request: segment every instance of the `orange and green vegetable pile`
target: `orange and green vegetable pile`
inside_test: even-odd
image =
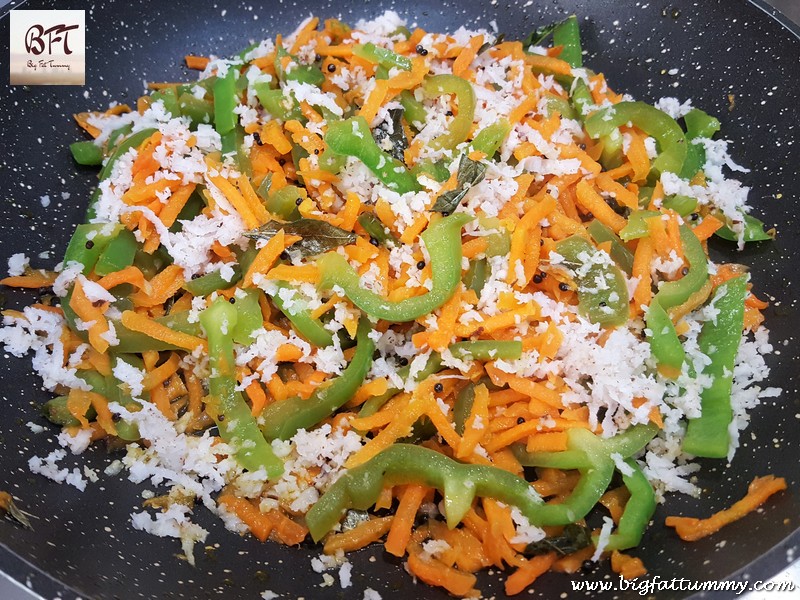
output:
[[[97,188],[57,270],[33,269],[18,256],[4,285],[54,289],[56,300],[6,312],[0,340],[17,357],[29,351],[53,398],[46,403],[46,418],[65,429],[58,440],[76,452],[101,439],[123,441],[128,447],[118,466],[163,494],[131,517],[136,528],[181,539],[187,558],[208,533],[189,518],[196,502],[218,512],[231,530],[295,546],[310,537],[337,566],[348,560],[343,553],[381,542],[417,579],[459,596],[476,596],[477,572],[492,567],[504,570],[506,594],[521,593],[546,571],[577,572],[585,560],[611,555],[613,569],[631,578],[647,572],[635,554],[658,504],[668,492],[696,493],[694,457],[733,458],[749,408],[780,391],[758,386],[770,373],[762,356],[771,352],[761,311],[768,305],[754,294],[746,267],[709,259],[709,238],[759,244],[773,235],[749,212],[746,187],[722,173],[731,164],[718,120],[688,103],[664,97],[652,105],[612,91],[603,75],[583,66],[578,19],[571,17],[516,41],[462,28],[448,35],[407,28],[393,12],[351,28],[340,20],[308,18],[295,32],[253,45],[230,59],[186,56],[187,66],[203,71],[197,82],[156,84],[135,105],[75,115],[91,139],[71,145],[76,162],[101,167]],[[697,539],[757,507],[786,484],[767,478],[734,510],[705,521],[670,518],[683,539]],[[81,475],[58,469],[59,451],[31,461],[31,470],[85,488]]]

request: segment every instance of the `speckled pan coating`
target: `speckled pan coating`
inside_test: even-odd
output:
[[[754,4],[741,0],[619,0],[486,2],[470,1],[395,3],[335,1],[215,3],[206,1],[178,3],[149,0],[142,2],[58,2],[58,8],[87,8],[87,87],[8,87],[7,54],[0,53],[0,266],[14,252],[26,251],[36,266],[53,266],[60,258],[75,224],[81,220],[95,171],[74,166],[66,144],[82,137],[70,114],[107,105],[112,100],[133,103],[143,88],[143,80],[172,81],[196,76],[181,65],[186,53],[227,55],[264,36],[291,30],[308,12],[352,21],[391,7],[430,30],[455,29],[459,24],[487,26],[492,19],[509,37],[522,36],[536,26],[572,12],[579,14],[590,67],[605,72],[612,86],[649,102],[665,95],[694,99],[694,104],[720,117],[735,158],[753,171],[742,179],[753,188],[751,202],[780,233],[778,241],[749,248],[735,259],[752,266],[757,289],[775,298],[767,319],[779,355],[770,357],[774,383],[785,388],[783,397],[756,410],[731,471],[709,461],[698,477],[705,496],[699,499],[675,496],[659,509],[638,553],[654,576],[713,580],[731,576],[764,579],[783,568],[800,544],[800,408],[797,335],[800,325],[794,276],[798,273],[798,165],[800,161],[800,39]],[[207,552],[198,546],[196,569],[176,558],[178,541],[148,536],[129,527],[129,513],[141,503],[141,489],[118,477],[104,477],[84,493],[28,473],[27,458],[55,448],[54,429],[35,435],[24,424],[30,420],[45,425],[37,410],[46,397],[25,361],[5,357],[0,364],[0,489],[11,491],[33,516],[34,531],[24,531],[0,519],[0,568],[48,597],[134,598],[257,598],[267,588],[286,598],[360,598],[369,586],[386,598],[446,598],[443,592],[414,585],[397,561],[373,547],[354,556],[353,588],[319,588],[322,578],[310,569],[311,548],[287,548],[233,535],[203,509],[195,517],[209,532]],[[785,476],[792,490],[773,499],[767,509],[725,529],[723,533],[688,546],[661,525],[666,514],[706,515],[742,495],[753,476],[769,473]],[[537,582],[532,598],[558,598],[570,589],[567,577],[549,573]],[[88,451],[80,460],[101,470],[111,459],[99,448]],[[3,292],[6,307],[30,303],[34,294]],[[481,576],[485,596],[502,595],[498,577]],[[595,580],[609,574],[605,567],[594,567],[578,576]],[[56,2],[30,1],[23,8],[52,8]],[[0,40],[8,40],[8,17],[0,18]],[[687,596],[686,592],[660,592],[659,600]],[[47,210],[38,201],[46,193],[54,201]],[[35,258],[43,251],[51,251],[49,261]],[[729,110],[729,93],[735,97],[735,108]],[[72,195],[62,202],[62,190]],[[634,591],[622,598],[639,598]]]

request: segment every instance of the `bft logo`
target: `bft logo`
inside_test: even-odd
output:
[[[85,85],[85,10],[11,10],[10,15],[10,84],[15,85]]]
[[[60,24],[45,29],[41,24],[35,24],[28,29],[25,38],[25,45],[27,52],[31,53],[38,56],[44,52],[46,47],[48,55],[53,55],[53,45],[60,43],[62,48],[63,54],[70,55],[73,53],[68,44],[69,42],[68,36],[70,31],[77,29],[81,26],[77,24],[70,25]]]

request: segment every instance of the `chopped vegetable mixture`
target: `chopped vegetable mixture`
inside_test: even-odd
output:
[[[781,391],[759,386],[769,373],[762,356],[771,352],[762,311],[768,304],[755,295],[745,267],[708,258],[712,235],[744,245],[772,238],[747,205],[747,189],[722,170],[746,171],[731,160],[717,118],[671,97],[650,104],[613,91],[603,75],[584,66],[577,17],[540,28],[524,41],[511,41],[486,30],[428,33],[390,13],[352,26],[335,19],[308,18],[293,33],[256,43],[230,59],[186,56],[186,66],[203,71],[195,82],[155,84],[135,103],[74,116],[91,139],[70,146],[76,163],[100,166],[99,183],[56,270],[33,269],[24,255],[12,256],[6,286],[52,289],[56,299],[5,312],[0,340],[15,357],[33,352],[33,365],[54,397],[44,407],[45,418],[63,428],[58,441],[76,454],[104,438],[126,448],[101,476],[110,477],[127,468],[131,480],[151,486],[146,506],[131,516],[135,528],[180,539],[187,561],[209,533],[190,519],[197,503],[217,512],[230,530],[295,546],[308,538],[320,544],[319,569],[340,567],[341,586],[351,586],[345,553],[378,542],[417,578],[457,596],[477,596],[477,572],[493,566],[503,570],[507,595],[521,593],[547,570],[576,572],[585,560],[612,555],[611,568],[631,578],[647,571],[634,554],[666,492],[696,493],[694,457],[733,459],[749,408]],[[771,477],[756,481],[745,501],[711,519],[669,518],[683,539],[696,540],[757,507],[786,483]],[[30,459],[30,470],[83,489],[99,476],[60,466],[66,451]]]

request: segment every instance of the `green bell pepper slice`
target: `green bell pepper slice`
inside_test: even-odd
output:
[[[221,274],[221,270],[217,270],[190,280],[185,282],[182,287],[195,296],[206,296],[215,291],[229,288],[236,284],[242,277],[242,269],[238,264],[232,265],[233,274],[230,280],[226,280]]]
[[[299,105],[292,95],[285,96],[282,89],[271,89],[266,81],[255,84],[254,89],[259,100],[267,112],[274,117],[283,121],[294,120],[299,120],[303,118]]]
[[[520,358],[522,353],[522,342],[513,340],[507,341],[483,340],[457,342],[450,345],[448,349],[454,357],[458,359],[487,361],[496,360],[515,360]]]
[[[356,44],[353,48],[353,54],[374,64],[377,64],[388,70],[395,67],[408,71],[412,70],[412,63],[410,58],[398,54],[386,48],[376,46],[375,44],[369,42],[365,44]]]
[[[69,410],[67,405],[68,401],[68,396],[58,396],[47,401],[42,408],[42,413],[45,418],[52,423],[64,427],[80,427],[80,422],[72,414]],[[96,411],[90,406],[84,416],[90,421],[96,418]]]
[[[300,335],[315,346],[320,348],[330,346],[333,342],[332,333],[326,329],[319,321],[311,316],[311,311],[306,308],[294,306],[295,303],[289,303],[281,296],[281,290],[295,290],[289,283],[279,281],[275,283],[275,291],[268,294],[275,305],[287,318]]]
[[[469,81],[453,75],[435,75],[426,79],[423,85],[423,90],[427,97],[436,97],[446,94],[455,94],[458,104],[458,114],[449,125],[448,132],[440,135],[432,140],[429,145],[435,150],[444,149],[452,150],[459,144],[467,140],[473,123],[476,104],[476,99],[473,87]]]
[[[621,102],[610,107],[598,111],[586,119],[584,125],[587,132],[591,138],[596,139],[609,134],[615,129],[630,122],[657,140],[660,151],[659,156],[653,161],[650,172],[651,177],[658,178],[662,172],[680,173],[687,155],[687,142],[683,132],[677,122],[664,112],[643,102]]]
[[[320,385],[308,399],[296,397],[273,403],[265,408],[261,416],[262,423],[261,430],[267,439],[289,439],[301,429],[310,429],[329,416],[351,399],[361,385],[371,367],[375,344],[369,336],[373,325],[366,319],[362,319],[359,324],[356,339],[356,351],[350,363],[339,377]]]
[[[591,262],[591,257],[599,252],[589,241],[582,237],[575,235],[560,241],[556,245],[556,252],[563,256],[577,284],[578,304],[578,311],[592,322],[609,327],[618,326],[626,323],[630,315],[627,285],[624,276],[619,268],[611,264]],[[601,286],[598,281],[605,282]]]
[[[401,194],[419,190],[420,186],[411,172],[407,169],[405,165],[381,149],[374,140],[366,120],[361,115],[330,124],[325,135],[325,141],[328,147],[337,154],[356,157],[368,167],[382,183],[392,190]]]
[[[635,433],[615,443],[602,440],[587,430],[576,428],[568,432],[568,450],[561,453],[526,453],[523,447],[517,457],[525,466],[554,466],[558,468],[577,468],[583,476],[570,496],[560,504],[545,504],[529,482],[507,471],[491,466],[464,464],[428,448],[400,443],[392,445],[368,461],[344,473],[311,509],[305,517],[313,539],[317,541],[333,528],[349,508],[365,510],[374,504],[384,486],[406,483],[421,483],[438,489],[444,496],[445,515],[448,527],[453,528],[463,519],[476,496],[492,498],[517,507],[532,524],[538,526],[565,525],[583,518],[595,505],[611,481],[616,465],[609,455],[619,449],[621,456],[638,451],[655,433],[652,426],[637,426]]]
[[[201,99],[188,92],[183,92],[178,99],[178,104],[181,115],[190,118],[193,124],[214,124],[214,106],[213,102]]]
[[[412,321],[437,309],[452,296],[461,279],[461,228],[474,218],[463,213],[457,213],[438,220],[425,231],[421,237],[429,253],[432,273],[432,288],[427,293],[396,302],[390,301],[360,286],[360,277],[345,258],[334,252],[329,252],[317,260],[321,275],[320,288],[329,290],[338,286],[353,303],[370,316],[394,322],[403,322]]]
[[[72,143],[69,147],[72,154],[73,158],[78,164],[92,166],[101,164],[104,156],[102,148],[92,141],[81,141]]]
[[[631,213],[628,219],[627,225],[620,230],[619,235],[622,241],[626,242],[645,237],[649,235],[649,231],[647,219],[661,215],[659,211],[643,210],[638,210]]]
[[[300,187],[292,185],[288,185],[280,189],[269,194],[265,204],[268,211],[279,218],[289,221],[293,221],[300,218],[300,214],[298,208],[299,202],[302,202],[302,196]]]
[[[687,216],[694,212],[697,208],[697,200],[688,196],[678,195],[673,195],[666,198],[662,201],[662,207],[673,210],[683,217]]]
[[[439,183],[445,182],[450,176],[450,172],[446,165],[441,161],[434,161],[430,159],[422,159],[411,170],[414,176],[417,178],[423,175],[429,176]]]
[[[462,464],[440,453],[421,446],[397,443],[384,450],[368,461],[345,472],[318,501],[306,515],[306,523],[313,539],[317,541],[335,527],[348,508],[366,510],[374,504],[384,486],[406,483],[422,483],[436,488],[443,493],[446,517],[449,528],[453,528],[462,520],[476,496],[493,498],[518,507],[533,523],[538,521],[538,513],[546,507],[532,486],[525,480],[507,471],[492,466]]]
[[[405,117],[409,124],[413,125],[417,124],[423,126],[427,120],[427,111],[422,103],[416,100],[413,93],[408,90],[403,90],[399,96],[399,100],[404,110]]]
[[[104,276],[123,269],[133,264],[135,256],[139,246],[133,233],[127,229],[121,229],[114,238],[110,240],[99,256],[94,266],[95,273],[100,276]]]
[[[712,385],[701,392],[701,417],[689,419],[682,447],[686,453],[709,458],[723,458],[727,456],[730,443],[729,427],[733,417],[731,398],[733,372],[736,356],[742,337],[744,314],[744,302],[747,291],[747,276],[738,276],[719,286],[714,305],[719,311],[716,321],[705,321],[698,339],[699,350],[711,358],[711,363],[702,372],[713,377]]]
[[[509,123],[506,119],[501,119],[496,122],[484,128],[477,133],[470,144],[470,149],[473,150],[483,152],[487,158],[491,159],[499,149],[503,142],[511,131],[511,127]]]
[[[209,402],[218,410],[215,419],[222,439],[233,447],[236,460],[246,469],[250,471],[264,470],[269,478],[279,477],[283,472],[283,463],[274,453],[271,447],[259,430],[256,421],[242,395],[235,390],[237,384],[236,380],[232,332],[238,321],[237,309],[223,298],[219,298],[200,314],[200,321],[208,337],[211,374],[209,385],[210,397]]]
[[[686,125],[686,138],[688,142],[701,138],[709,139],[721,129],[719,120],[699,109],[694,108],[683,117]],[[706,159],[705,149],[700,143],[688,143],[686,160],[680,173],[680,177],[686,179],[692,179],[704,166]]]
[[[94,268],[100,257],[113,239],[117,237],[124,228],[121,224],[82,224],[77,226],[65,252],[63,263],[66,267],[72,262],[77,262],[83,265],[82,273],[87,276]]]
[[[615,234],[613,230],[595,218],[587,226],[587,230],[597,244],[611,242],[610,256],[615,262],[627,275],[631,275],[633,267],[634,256],[632,252],[626,248],[619,237]]]
[[[319,86],[323,84],[325,80],[324,75],[318,67],[313,65],[300,64],[296,56],[290,54],[282,47],[278,47],[276,53],[274,64],[277,77],[281,81],[296,81],[310,84],[315,86]],[[285,70],[281,59],[289,56],[294,63],[291,69]]]
[[[616,531],[610,536],[605,549],[609,551],[617,550],[621,551],[638,546],[653,514],[657,504],[656,497],[652,486],[635,460],[628,459],[624,461],[633,472],[629,475],[622,473],[623,482],[630,493],[630,497],[625,506]],[[595,545],[599,541],[595,539]]]
[[[238,99],[236,93],[236,68],[230,67],[224,77],[218,77],[213,86],[214,112],[214,119],[215,127],[218,133],[223,136],[234,130],[238,120],[237,116],[234,110],[238,103]]]
[[[687,301],[693,294],[701,289],[708,279],[708,261],[701,243],[688,226],[682,225],[680,229],[680,235],[686,260],[689,264],[689,271],[679,280],[663,283],[651,302],[645,318],[647,337],[652,353],[659,365],[675,373],[679,373],[685,360],[685,353],[667,311]]]
[[[563,47],[559,58],[567,62],[571,67],[576,68],[582,67],[582,51],[579,26],[576,15],[572,15],[560,22],[553,30],[553,45]]]
[[[482,258],[476,260],[470,261],[470,266],[464,276],[463,280],[466,287],[472,290],[480,297],[482,290],[485,285],[488,275],[488,263],[486,258]]]

